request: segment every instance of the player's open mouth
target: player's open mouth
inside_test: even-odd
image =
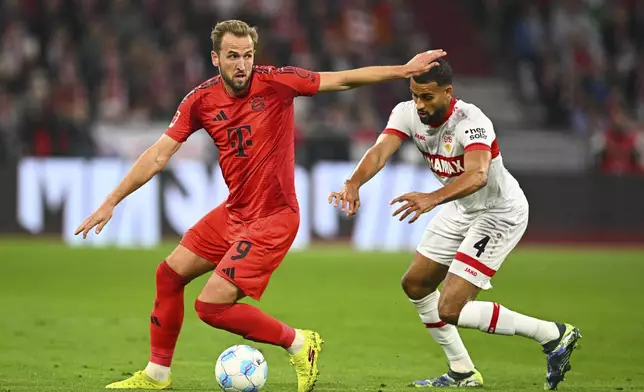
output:
[[[428,117],[429,115],[429,114],[425,112],[419,112],[421,111],[417,112],[419,116],[419,117],[424,118]]]

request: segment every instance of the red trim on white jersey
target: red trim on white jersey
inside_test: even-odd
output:
[[[459,261],[469,266],[474,268],[478,271],[487,276],[491,278],[495,275],[496,271],[488,267],[484,264],[470,256],[461,252],[457,252],[454,259]]]
[[[499,147],[496,139],[494,139],[491,147],[483,143],[474,143],[467,146],[464,150],[464,152],[480,150],[484,150],[491,151],[492,157],[492,158],[496,158],[500,153]]]
[[[390,134],[395,135],[399,137],[403,140],[406,140],[409,136],[403,132],[399,130],[392,128],[386,128],[382,133],[386,134]]]

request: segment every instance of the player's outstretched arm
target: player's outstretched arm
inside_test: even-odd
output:
[[[399,136],[384,133],[379,136],[376,142],[365,154],[351,175],[345,182],[341,192],[333,192],[328,196],[329,203],[334,203],[334,207],[340,205],[343,212],[346,210],[347,216],[354,215],[360,206],[359,193],[360,186],[367,182],[384,167],[389,158],[399,149],[403,141]]]
[[[433,192],[429,193],[412,192],[401,196],[393,200],[390,204],[401,203],[405,203],[393,213],[393,217],[404,212],[400,217],[400,222],[408,216],[413,213],[415,214],[408,222],[413,223],[422,214],[430,211],[439,205],[447,202],[465,197],[479,190],[487,185],[488,172],[491,161],[491,152],[488,150],[474,150],[464,153],[464,172],[452,182]]]
[[[86,238],[89,231],[96,227],[96,234],[99,234],[111,218],[113,213],[113,209],[124,199],[147,182],[164,168],[169,160],[176,152],[180,148],[181,143],[164,134],[150,147],[140,156],[121,182],[108,196],[99,208],[93,213],[76,229],[75,234],[83,233],[83,238]]]
[[[431,50],[418,54],[405,65],[391,66],[373,66],[344,71],[330,72],[321,72],[319,92],[334,91],[342,91],[352,89],[364,85],[372,84],[397,79],[408,78],[422,74],[428,71],[436,65],[435,60],[446,55],[446,52],[441,49]]]

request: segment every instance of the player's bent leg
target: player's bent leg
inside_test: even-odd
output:
[[[170,369],[175,347],[182,325],[184,314],[184,288],[190,281],[206,272],[214,269],[214,264],[195,254],[180,244],[156,269],[156,292],[153,309],[150,318],[150,358],[145,370],[136,372],[128,379],[107,385],[107,389],[169,389],[172,385]]]
[[[478,329],[489,334],[516,335],[527,337],[539,342],[547,356],[547,364],[546,389],[554,389],[570,368],[569,358],[577,344],[577,340],[581,337],[579,330],[571,325],[542,320],[512,311],[497,303],[473,300],[481,288],[457,275],[449,273],[446,279],[439,307],[439,315],[443,321],[465,328]]]
[[[445,265],[432,260],[418,252],[416,252],[410,266],[402,278],[401,284],[404,292],[410,300],[420,300],[435,292],[442,281],[444,280],[449,268],[449,264]]]
[[[441,376],[418,380],[411,383],[416,387],[448,387],[483,386],[483,381],[481,374],[476,370],[467,350],[464,345],[456,328],[440,320],[438,313],[438,305],[440,294],[437,288],[447,274],[449,267],[449,263],[439,263],[421,254],[422,249],[415,254],[411,265],[401,281],[403,289],[418,312],[421,320],[432,337],[442,348],[449,362],[449,371]],[[458,245],[454,243],[454,252]]]
[[[491,287],[490,281],[507,256],[520,240],[527,226],[528,218],[527,207],[519,206],[509,210],[489,211],[477,217],[455,257],[445,282],[442,301],[439,305],[439,312],[443,321],[467,328],[475,328],[491,334],[516,335],[527,337],[539,342],[547,356],[547,372],[545,388],[554,389],[570,368],[570,357],[581,336],[578,329],[568,324],[545,321],[512,311],[497,303],[478,301],[466,296]]]
[[[318,332],[296,329],[273,318],[252,305],[236,303],[241,296],[248,296],[259,301],[267,286],[273,271],[281,264],[295,237],[299,223],[299,214],[289,211],[246,223],[250,238],[236,241],[223,258],[195,304],[199,317],[211,326],[237,334],[251,340],[283,347],[288,351],[296,371],[299,392],[308,392],[313,390],[318,377],[318,359],[322,344],[322,340]]]
[[[110,384],[105,388],[112,389],[169,389],[172,385],[170,366],[176,344],[182,325],[184,313],[184,286],[197,276],[214,269],[215,265],[229,248],[227,241],[227,213],[224,207],[221,205],[211,211],[186,232],[182,238],[180,244],[159,266],[156,273],[156,294],[150,321],[150,360],[144,371],[137,372],[131,377],[125,380]]]

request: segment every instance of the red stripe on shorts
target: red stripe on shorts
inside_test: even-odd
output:
[[[491,334],[495,333],[499,317],[500,309],[500,305],[497,303],[493,303],[493,309],[490,324],[488,329],[487,332]]]
[[[466,254],[460,252],[456,252],[455,259],[474,268],[490,278],[495,275],[496,271],[488,267],[479,261]]]
[[[448,324],[442,321],[438,321],[440,322],[432,323],[424,323],[427,329],[428,328],[439,328],[443,327],[447,325]]]

